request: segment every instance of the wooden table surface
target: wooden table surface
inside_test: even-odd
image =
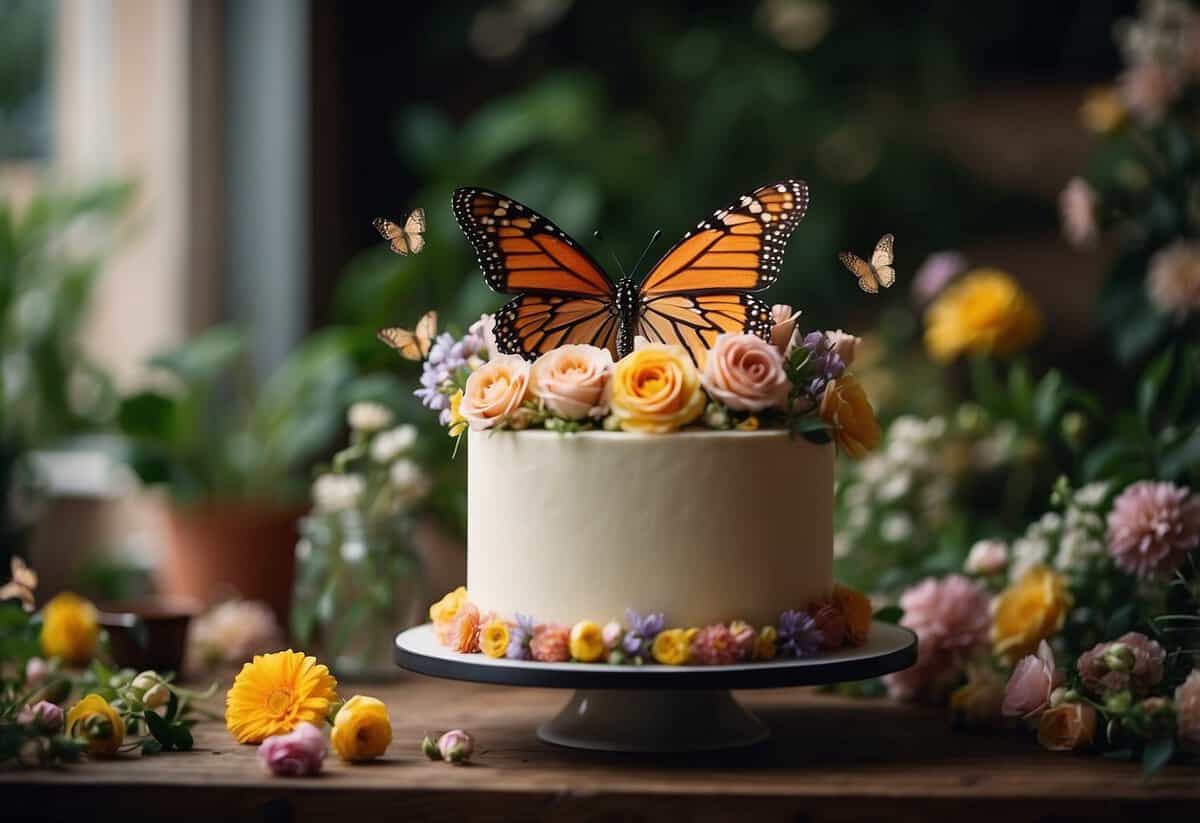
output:
[[[219,722],[200,723],[194,752],[81,763],[58,771],[0,773],[1,819],[119,819],[133,823],[154,820],[341,820],[352,823],[380,820],[723,820],[737,817],[755,821],[932,820],[954,815],[960,820],[1118,820],[1193,819],[1200,806],[1200,765],[1171,766],[1146,785],[1136,765],[1091,756],[1045,752],[1023,734],[971,735],[950,731],[943,711],[876,700],[849,700],[793,689],[738,693],[739,698],[772,728],[772,739],[752,749],[700,756],[620,755],[560,749],[537,741],[534,728],[566,702],[568,692],[466,684],[411,675],[385,686],[342,685],[341,694],[370,693],[388,702],[395,738],[384,761],[350,767],[330,755],[323,775],[314,779],[275,779],[261,771],[253,746],[236,746]],[[417,748],[424,731],[462,727],[474,734],[478,749],[472,765],[461,768],[427,761]]]

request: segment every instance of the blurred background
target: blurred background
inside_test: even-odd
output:
[[[421,427],[410,454],[425,480],[420,501],[409,504],[397,569],[420,564],[435,594],[461,580],[462,464],[447,460],[452,444],[410,397],[419,371],[374,341],[378,327],[411,324],[430,306],[456,332],[503,300],[487,290],[449,211],[450,192],[461,184],[495,187],[542,211],[580,239],[601,227],[623,261],[632,261],[654,228],[673,238],[743,191],[786,174],[809,180],[813,206],[789,245],[783,277],[766,298],[803,308],[805,327],[868,331],[879,362],[920,340],[920,301],[909,290],[919,263],[944,248],[1012,273],[1042,306],[1048,331],[1037,348],[1038,374],[1056,365],[1112,394],[1127,387],[1103,381],[1119,351],[1099,340],[1093,308],[1100,294],[1106,247],[1076,251],[1059,234],[1056,199],[1097,139],[1077,115],[1086,92],[1121,70],[1113,23],[1137,10],[1134,2],[988,4],[763,0],[748,3],[646,2],[625,8],[560,0],[498,0],[482,3],[376,4],[299,0],[0,0],[0,306],[3,310],[5,549],[33,556],[46,596],[69,585],[100,599],[129,598],[157,588],[210,601],[216,580],[179,558],[215,557],[223,544],[255,547],[227,561],[246,568],[278,542],[281,559],[236,574],[281,577],[258,592],[286,623],[296,519],[306,510],[314,469],[360,438],[343,423],[351,402],[381,402],[394,423]],[[835,258],[842,248],[866,255],[883,232],[895,233],[899,285],[875,300],[863,296]],[[945,389],[889,378],[885,371],[871,385],[882,417],[936,411]],[[428,246],[418,257],[394,256],[370,225],[378,215],[398,220],[418,205],[428,210]],[[306,616],[336,612],[334,588],[317,575]],[[322,540],[349,544],[310,523],[295,552],[303,561]],[[952,369],[949,391],[967,379]],[[933,370],[924,359],[904,374]]]

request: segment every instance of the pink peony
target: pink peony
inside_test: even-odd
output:
[[[968,269],[968,260],[961,252],[947,250],[930,254],[923,262],[914,276],[911,289],[913,297],[919,305],[930,302],[953,280]]]
[[[1200,244],[1193,241],[1178,240],[1159,251],[1150,260],[1146,285],[1151,302],[1161,311],[1182,318],[1191,312],[1200,311]]]
[[[1173,573],[1182,565],[1188,554],[1200,544],[1200,498],[1192,494],[1189,489],[1166,482],[1143,480],[1129,486],[1117,497],[1108,516],[1108,551],[1119,567],[1142,578],[1163,578]]]
[[[1095,218],[1096,198],[1095,192],[1087,181],[1079,177],[1069,180],[1059,196],[1059,208],[1063,233],[1070,244],[1076,248],[1085,248],[1093,246],[1098,239],[1099,231]]]
[[[1194,669],[1175,691],[1174,700],[1177,716],[1177,732],[1179,740],[1187,747],[1194,750],[1200,750],[1200,669]]]
[[[1052,650],[1046,640],[1041,640],[1036,655],[1028,655],[1018,662],[1006,686],[1001,710],[1004,716],[1011,717],[1036,718],[1049,707],[1051,692],[1065,681],[1065,674],[1057,670]]]
[[[733,641],[736,652],[736,657],[739,662],[752,659],[757,635],[754,627],[744,621],[736,620],[730,624],[730,631],[733,637]]]
[[[783,356],[772,344],[752,334],[734,334],[726,333],[718,336],[711,350],[707,353],[701,374],[701,383],[713,399],[732,409],[742,411],[760,411],[769,407],[780,406],[785,402],[790,388],[790,383],[784,370]]]
[[[571,659],[569,648],[569,631],[568,627],[552,624],[543,624],[535,628],[530,644],[530,652],[533,659],[542,662],[565,662]]]
[[[1170,104],[1180,93],[1183,84],[1177,72],[1156,61],[1144,60],[1130,66],[1117,78],[1118,92],[1125,105],[1137,120],[1144,125],[1152,126],[1161,120]]]
[[[530,364],[518,355],[499,355],[481,366],[468,377],[459,408],[459,412],[473,430],[484,430],[506,421],[519,409],[526,397],[530,374]]]
[[[848,369],[852,366],[858,346],[861,342],[861,338],[840,330],[825,331],[825,336],[830,349],[841,359],[844,368]]]
[[[541,401],[551,413],[568,420],[581,420],[587,417],[599,418],[607,415],[608,409],[605,399],[605,387],[613,367],[612,356],[610,350],[582,344],[562,345],[544,354],[533,363],[530,373],[530,393]]]
[[[960,681],[965,664],[971,655],[988,644],[990,625],[988,594],[982,585],[962,575],[953,574],[941,579],[927,578],[904,592],[900,599],[900,605],[905,613],[900,623],[918,635],[918,659],[912,668],[885,677],[885,683],[890,694],[897,699],[938,701]]]
[[[315,725],[306,722],[300,724],[290,733],[269,737],[263,741],[258,750],[258,757],[266,769],[275,775],[284,776],[307,776],[319,773],[328,748],[324,733]]]
[[[822,637],[821,648],[827,650],[834,650],[842,647],[845,641],[846,631],[846,624],[845,617],[841,610],[833,603],[826,603],[811,607],[809,611]]]
[[[1092,694],[1102,697],[1108,694],[1128,689],[1136,696],[1144,696],[1162,680],[1165,654],[1161,646],[1155,641],[1140,633],[1130,632],[1112,642],[1100,643],[1080,656],[1076,665],[1084,686]]]
[[[969,574],[986,575],[992,575],[1000,573],[1006,568],[1008,561],[1008,547],[1004,541],[991,539],[978,541],[971,547],[963,569]]]
[[[772,343],[781,354],[786,356],[794,332],[795,324],[800,312],[794,311],[792,306],[784,304],[776,304],[771,307],[772,329]]]
[[[701,629],[692,640],[690,654],[690,661],[702,665],[728,665],[738,662],[738,655],[740,648],[735,641],[733,634],[725,624],[714,624]]]

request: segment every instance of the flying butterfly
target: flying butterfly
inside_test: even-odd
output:
[[[374,226],[384,238],[389,241],[392,251],[401,255],[417,254],[422,251],[425,244],[424,233],[426,229],[426,223],[425,212],[423,208],[417,208],[410,213],[404,222],[403,227],[385,218],[378,218],[373,221]]]
[[[0,602],[12,599],[21,601],[23,609],[27,612],[33,612],[35,607],[35,592],[38,582],[37,574],[25,564],[21,558],[14,556],[10,560],[11,579],[6,583],[0,586]]]
[[[454,216],[473,247],[488,286],[498,292],[517,295],[497,312],[494,332],[498,349],[530,359],[566,343],[585,343],[608,349],[619,359],[632,351],[635,336],[684,347],[698,364],[721,332],[747,332],[769,340],[772,326],[769,306],[753,295],[777,281],[787,241],[809,205],[809,187],[801,180],[785,179],[746,193],[700,222],[666,253],[638,284],[633,278],[637,270],[614,281],[586,250],[548,219],[504,194],[473,188],[459,188],[453,195]]]
[[[881,288],[890,288],[895,281],[895,274],[893,253],[894,237],[891,233],[882,236],[876,245],[869,263],[851,252],[843,252],[839,254],[839,261],[857,278],[859,287],[866,293],[877,294]]]
[[[414,330],[410,331],[402,328],[393,327],[380,330],[377,335],[380,340],[394,349],[404,358],[411,361],[422,361],[427,357],[437,332],[438,316],[436,311],[431,310],[425,313],[419,320]]]

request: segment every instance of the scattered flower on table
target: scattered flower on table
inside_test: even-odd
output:
[[[1092,706],[1077,702],[1065,702],[1047,710],[1040,715],[1037,734],[1038,742],[1046,749],[1056,751],[1068,751],[1091,746],[1095,741],[1098,722],[1098,714]]]
[[[1017,663],[1005,689],[1002,708],[1002,713],[1007,717],[1037,718],[1050,706],[1052,692],[1065,682],[1066,675],[1056,668],[1053,652],[1046,640],[1041,640],[1036,654],[1026,656]]]
[[[60,706],[45,700],[42,700],[24,709],[18,714],[18,722],[23,725],[33,727],[43,732],[50,734],[56,733],[63,728],[65,719],[64,712]]]
[[[1143,480],[1130,485],[1115,500],[1108,516],[1108,549],[1115,563],[1121,568],[1142,578],[1165,578],[1177,570],[1200,543],[1200,495],[1191,494],[1190,489],[1167,482]]]
[[[34,656],[30,658],[26,663],[25,668],[25,683],[27,687],[32,688],[38,687],[45,683],[52,671],[51,665],[43,658]]]
[[[125,739],[126,726],[120,712],[100,695],[93,693],[87,695],[71,708],[66,717],[66,733],[70,736],[85,742],[87,752],[93,756],[110,757],[116,755]]]
[[[42,652],[46,657],[59,658],[71,665],[80,666],[86,665],[92,658],[96,650],[100,633],[97,610],[91,602],[71,592],[63,592],[50,600],[42,609],[42,626],[40,638]]]
[[[298,724],[292,731],[267,737],[258,748],[257,757],[267,771],[278,776],[292,777],[313,776],[319,773],[328,750],[328,745],[324,732],[316,725],[306,721]]]
[[[814,620],[807,612],[800,610],[787,610],[780,614],[778,629],[778,651],[781,656],[799,658],[811,656],[821,649],[824,640],[824,636]]]
[[[443,733],[437,741],[437,750],[442,760],[454,764],[462,764],[469,760],[474,752],[474,742],[472,737],[460,728]]]
[[[1073,603],[1073,597],[1063,576],[1044,566],[1039,565],[1031,568],[1018,580],[999,595],[994,605],[990,635],[995,653],[1013,662],[1034,651],[1042,640],[1051,636],[1060,630]]]
[[[301,723],[323,723],[337,697],[337,682],[326,666],[301,652],[290,650],[256,656],[242,667],[227,695],[226,702],[226,726],[239,743],[258,743],[269,737],[293,731]]]
[[[1078,657],[1077,668],[1083,685],[1094,696],[1102,698],[1116,692],[1128,690],[1136,697],[1146,696],[1163,678],[1164,670],[1165,652],[1159,643],[1138,632],[1130,632],[1111,642],[1099,643]]]
[[[363,762],[381,757],[386,751],[392,740],[393,732],[386,705],[376,698],[363,695],[356,695],[345,702],[337,712],[333,724],[330,741],[335,752],[341,759],[350,762]]]

